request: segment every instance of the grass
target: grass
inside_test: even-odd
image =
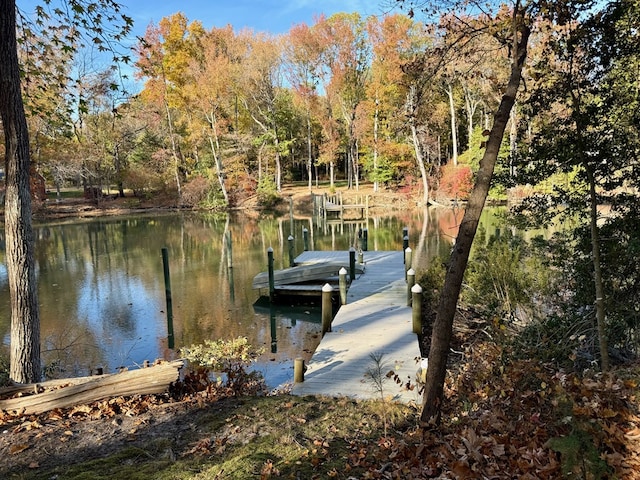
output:
[[[116,479],[143,480],[283,478],[330,478],[336,472],[344,471],[348,458],[354,454],[352,445],[375,444],[383,438],[385,425],[380,414],[381,409],[377,402],[357,402],[347,399],[327,399],[282,395],[270,397],[247,397],[236,400],[227,399],[189,413],[176,420],[176,425],[182,425],[177,434],[172,428],[145,433],[150,439],[120,448],[104,456],[82,459],[52,468],[40,468],[7,477],[21,479]],[[384,410],[394,410],[387,422],[392,429],[407,429],[416,425],[415,411],[404,405],[386,404]],[[367,470],[350,467],[350,475],[358,477]]]

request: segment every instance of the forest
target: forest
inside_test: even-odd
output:
[[[30,214],[16,188],[28,157],[34,201],[43,201],[47,188],[58,193],[71,184],[100,201],[104,191],[181,206],[224,211],[255,196],[263,208],[277,204],[283,186],[295,182],[312,190],[321,184],[357,191],[366,181],[376,191],[405,192],[422,205],[464,201],[466,209],[451,256],[420,276],[428,294],[430,352],[421,427],[441,425],[443,413],[460,418],[442,402],[456,390],[470,418],[500,405],[506,412],[519,402],[541,410],[562,440],[537,445],[565,455],[546,477],[543,468],[530,478],[553,478],[559,471],[582,478],[634,478],[638,441],[624,436],[638,430],[637,369],[609,378],[620,366],[637,365],[640,319],[640,203],[638,193],[640,174],[640,2],[633,0],[514,1],[508,4],[399,0],[393,13],[363,18],[357,13],[342,13],[293,27],[286,35],[273,35],[228,27],[205,29],[201,21],[177,13],[150,25],[130,51],[122,43],[131,29],[131,18],[120,14],[115,1],[95,3],[69,1],[72,13],[44,4],[33,18],[17,9],[17,52],[29,140],[28,155],[15,150],[8,95],[1,97],[7,181],[5,215],[9,242],[24,235],[14,220]],[[492,341],[471,349],[455,383],[446,373],[461,314],[483,319],[480,331]],[[487,199],[510,204],[508,234],[486,238],[476,229]],[[13,311],[22,327],[37,325],[37,297],[18,302],[35,282],[34,265],[27,265],[27,285],[17,285],[13,303],[30,311]],[[469,442],[479,442],[476,452],[493,449],[466,431],[467,456],[458,478],[475,478],[485,454],[474,455]],[[39,353],[35,346],[19,366],[12,356],[11,378],[33,378]],[[551,238],[526,241],[517,233],[520,227],[547,227],[563,223]],[[37,333],[15,332],[21,346],[37,343]],[[494,439],[501,436],[484,423],[482,427]],[[533,471],[534,458],[529,467],[519,464],[520,473]],[[529,429],[541,419],[533,414],[526,425]],[[103,69],[96,66],[105,54],[109,59]],[[29,251],[12,262],[34,257]],[[20,277],[9,264],[9,278]]]

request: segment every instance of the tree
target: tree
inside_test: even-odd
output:
[[[447,30],[462,32],[457,38],[469,38],[473,32],[489,31],[508,50],[510,61],[510,74],[499,106],[494,116],[494,120],[476,178],[447,267],[444,284],[436,312],[429,355],[429,367],[426,381],[424,403],[421,419],[423,426],[439,424],[443,398],[447,359],[452,333],[453,322],[464,274],[482,210],[490,187],[493,173],[509,118],[517,96],[527,55],[529,39],[534,28],[542,20],[561,24],[567,22],[566,11],[577,11],[589,7],[590,1],[576,1],[556,2],[515,0],[508,8],[502,8],[494,12],[487,11],[484,4],[480,5],[473,2],[454,2],[450,5],[457,8],[469,5],[483,12],[475,21],[458,23],[456,19],[466,17],[461,14],[445,17]]]
[[[406,159],[410,154],[406,139],[406,131],[404,127],[406,122],[405,105],[408,90],[402,66],[419,52],[423,45],[423,37],[420,33],[420,25],[403,15],[396,14],[386,16],[381,19],[374,16],[367,18],[367,29],[372,48],[373,55],[366,90],[366,98],[362,105],[360,117],[363,117],[362,136],[362,146],[369,150],[367,155],[369,176],[374,183],[374,191],[378,190],[380,182],[399,176],[399,172],[406,168]]]
[[[34,256],[34,241],[31,223],[31,202],[29,182],[29,174],[31,166],[28,131],[21,88],[21,76],[16,33],[16,2],[11,0],[0,0],[0,114],[5,140],[6,191],[5,200],[5,227],[8,277],[10,292],[12,316],[11,323],[11,354],[10,377],[17,382],[34,382],[40,380],[42,371],[40,361],[40,324]],[[114,36],[118,42],[131,28],[132,20],[119,12],[121,7],[111,0],[103,0],[98,3],[79,0],[69,1],[70,10],[55,9],[54,13],[65,20],[66,29],[60,30],[60,35],[68,35],[67,39],[59,38],[59,43],[71,49],[79,40],[82,31],[94,28],[95,42],[105,48],[106,35],[111,31],[102,27],[112,22],[121,29]],[[43,8],[39,7],[39,15],[44,18],[51,18]]]
[[[187,73],[193,56],[202,51],[200,44],[204,31],[200,22],[188,23],[188,19],[180,12],[160,20],[159,26],[149,25],[143,39],[141,39],[137,48],[138,59],[136,64],[139,69],[139,77],[147,79],[142,94],[159,105],[164,112],[168,131],[173,173],[177,191],[178,202],[180,202],[182,185],[185,174],[184,156],[180,144],[181,139],[176,124],[176,109],[185,108],[184,84],[189,77]]]
[[[312,112],[318,103],[318,89],[320,78],[320,61],[322,50],[318,36],[314,30],[305,24],[299,24],[292,27],[288,35],[288,40],[285,52],[288,62],[287,72],[295,94],[302,100],[306,116],[307,164],[308,188],[312,191],[312,169],[313,165],[312,130]]]
[[[347,180],[349,188],[353,187],[358,188],[359,177],[358,146],[358,139],[356,133],[356,123],[358,106],[364,101],[371,57],[370,47],[366,35],[366,25],[357,13],[346,14],[340,12],[320,22],[317,27],[322,30],[324,51],[324,60],[331,74],[331,80],[326,87],[326,93],[332,109],[336,111],[332,116],[341,119],[344,125],[343,136],[346,144]]]
[[[523,145],[518,181],[536,185],[553,175],[565,177],[566,181],[557,183],[551,192],[544,192],[544,203],[538,201],[542,193],[532,197],[520,208],[529,209],[539,217],[564,211],[577,225],[567,246],[573,250],[566,276],[575,279],[569,308],[580,312],[589,330],[597,333],[586,343],[599,345],[592,357],[599,358],[602,371],[609,369],[609,346],[623,350],[629,343],[619,332],[635,332],[638,324],[628,312],[634,301],[637,275],[629,265],[628,252],[634,252],[634,241],[628,240],[637,234],[628,228],[637,220],[637,199],[624,191],[628,188],[637,188],[639,143],[637,78],[628,74],[638,65],[637,50],[628,47],[633,43],[631,31],[638,28],[638,3],[631,0],[611,3],[587,18],[579,18],[570,11],[565,13],[570,22],[562,28],[549,27],[547,35],[540,39],[537,60],[532,62],[530,88],[524,103],[528,134]],[[600,212],[601,205],[611,205],[611,213],[603,218]],[[615,302],[616,297],[627,298],[623,303]]]

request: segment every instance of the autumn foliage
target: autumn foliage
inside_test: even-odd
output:
[[[466,165],[460,165],[446,164],[441,171],[441,176],[437,193],[438,197],[450,199],[466,200],[470,194],[473,184],[472,172],[470,166]]]

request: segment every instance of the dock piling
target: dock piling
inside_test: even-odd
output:
[[[350,270],[349,274],[350,276],[350,280],[353,282],[355,279],[356,272],[355,265],[355,248],[351,247],[349,251],[349,262]]]
[[[299,357],[294,360],[294,383],[300,383],[304,382],[304,374],[306,369],[304,359]]]
[[[294,237],[291,235],[289,235],[288,240],[289,265],[292,268],[295,264],[294,257],[295,259],[294,250]]]
[[[363,231],[363,246],[362,250],[364,251],[368,251],[368,228],[364,228]]]
[[[412,249],[408,246],[405,250],[405,262],[404,260],[405,266],[405,280],[407,280],[407,271],[412,268]]]
[[[308,251],[309,249],[309,238],[308,229],[305,227],[303,227],[302,234],[303,232],[304,251]]]
[[[333,287],[327,282],[322,289],[322,305],[321,309],[322,325],[322,335],[328,332],[331,332],[331,326],[333,314],[332,309],[332,297]]]
[[[173,322],[172,300],[170,276],[168,256],[168,251],[167,247],[163,247],[162,250],[163,270],[164,274],[167,318],[168,346],[172,350],[175,346]]]
[[[416,277],[415,270],[411,267],[407,272],[407,306],[412,306],[412,287],[415,283],[415,275]]]
[[[412,295],[412,317],[413,333],[418,334],[418,335],[422,333],[422,295],[423,289],[419,284],[415,284],[411,289]]]
[[[347,275],[347,271],[343,266],[339,271],[339,286],[341,305],[347,305],[347,281],[346,277]]]
[[[275,286],[274,271],[274,252],[272,247],[267,248],[268,262],[268,268],[269,290],[269,298],[272,303],[274,299]]]

